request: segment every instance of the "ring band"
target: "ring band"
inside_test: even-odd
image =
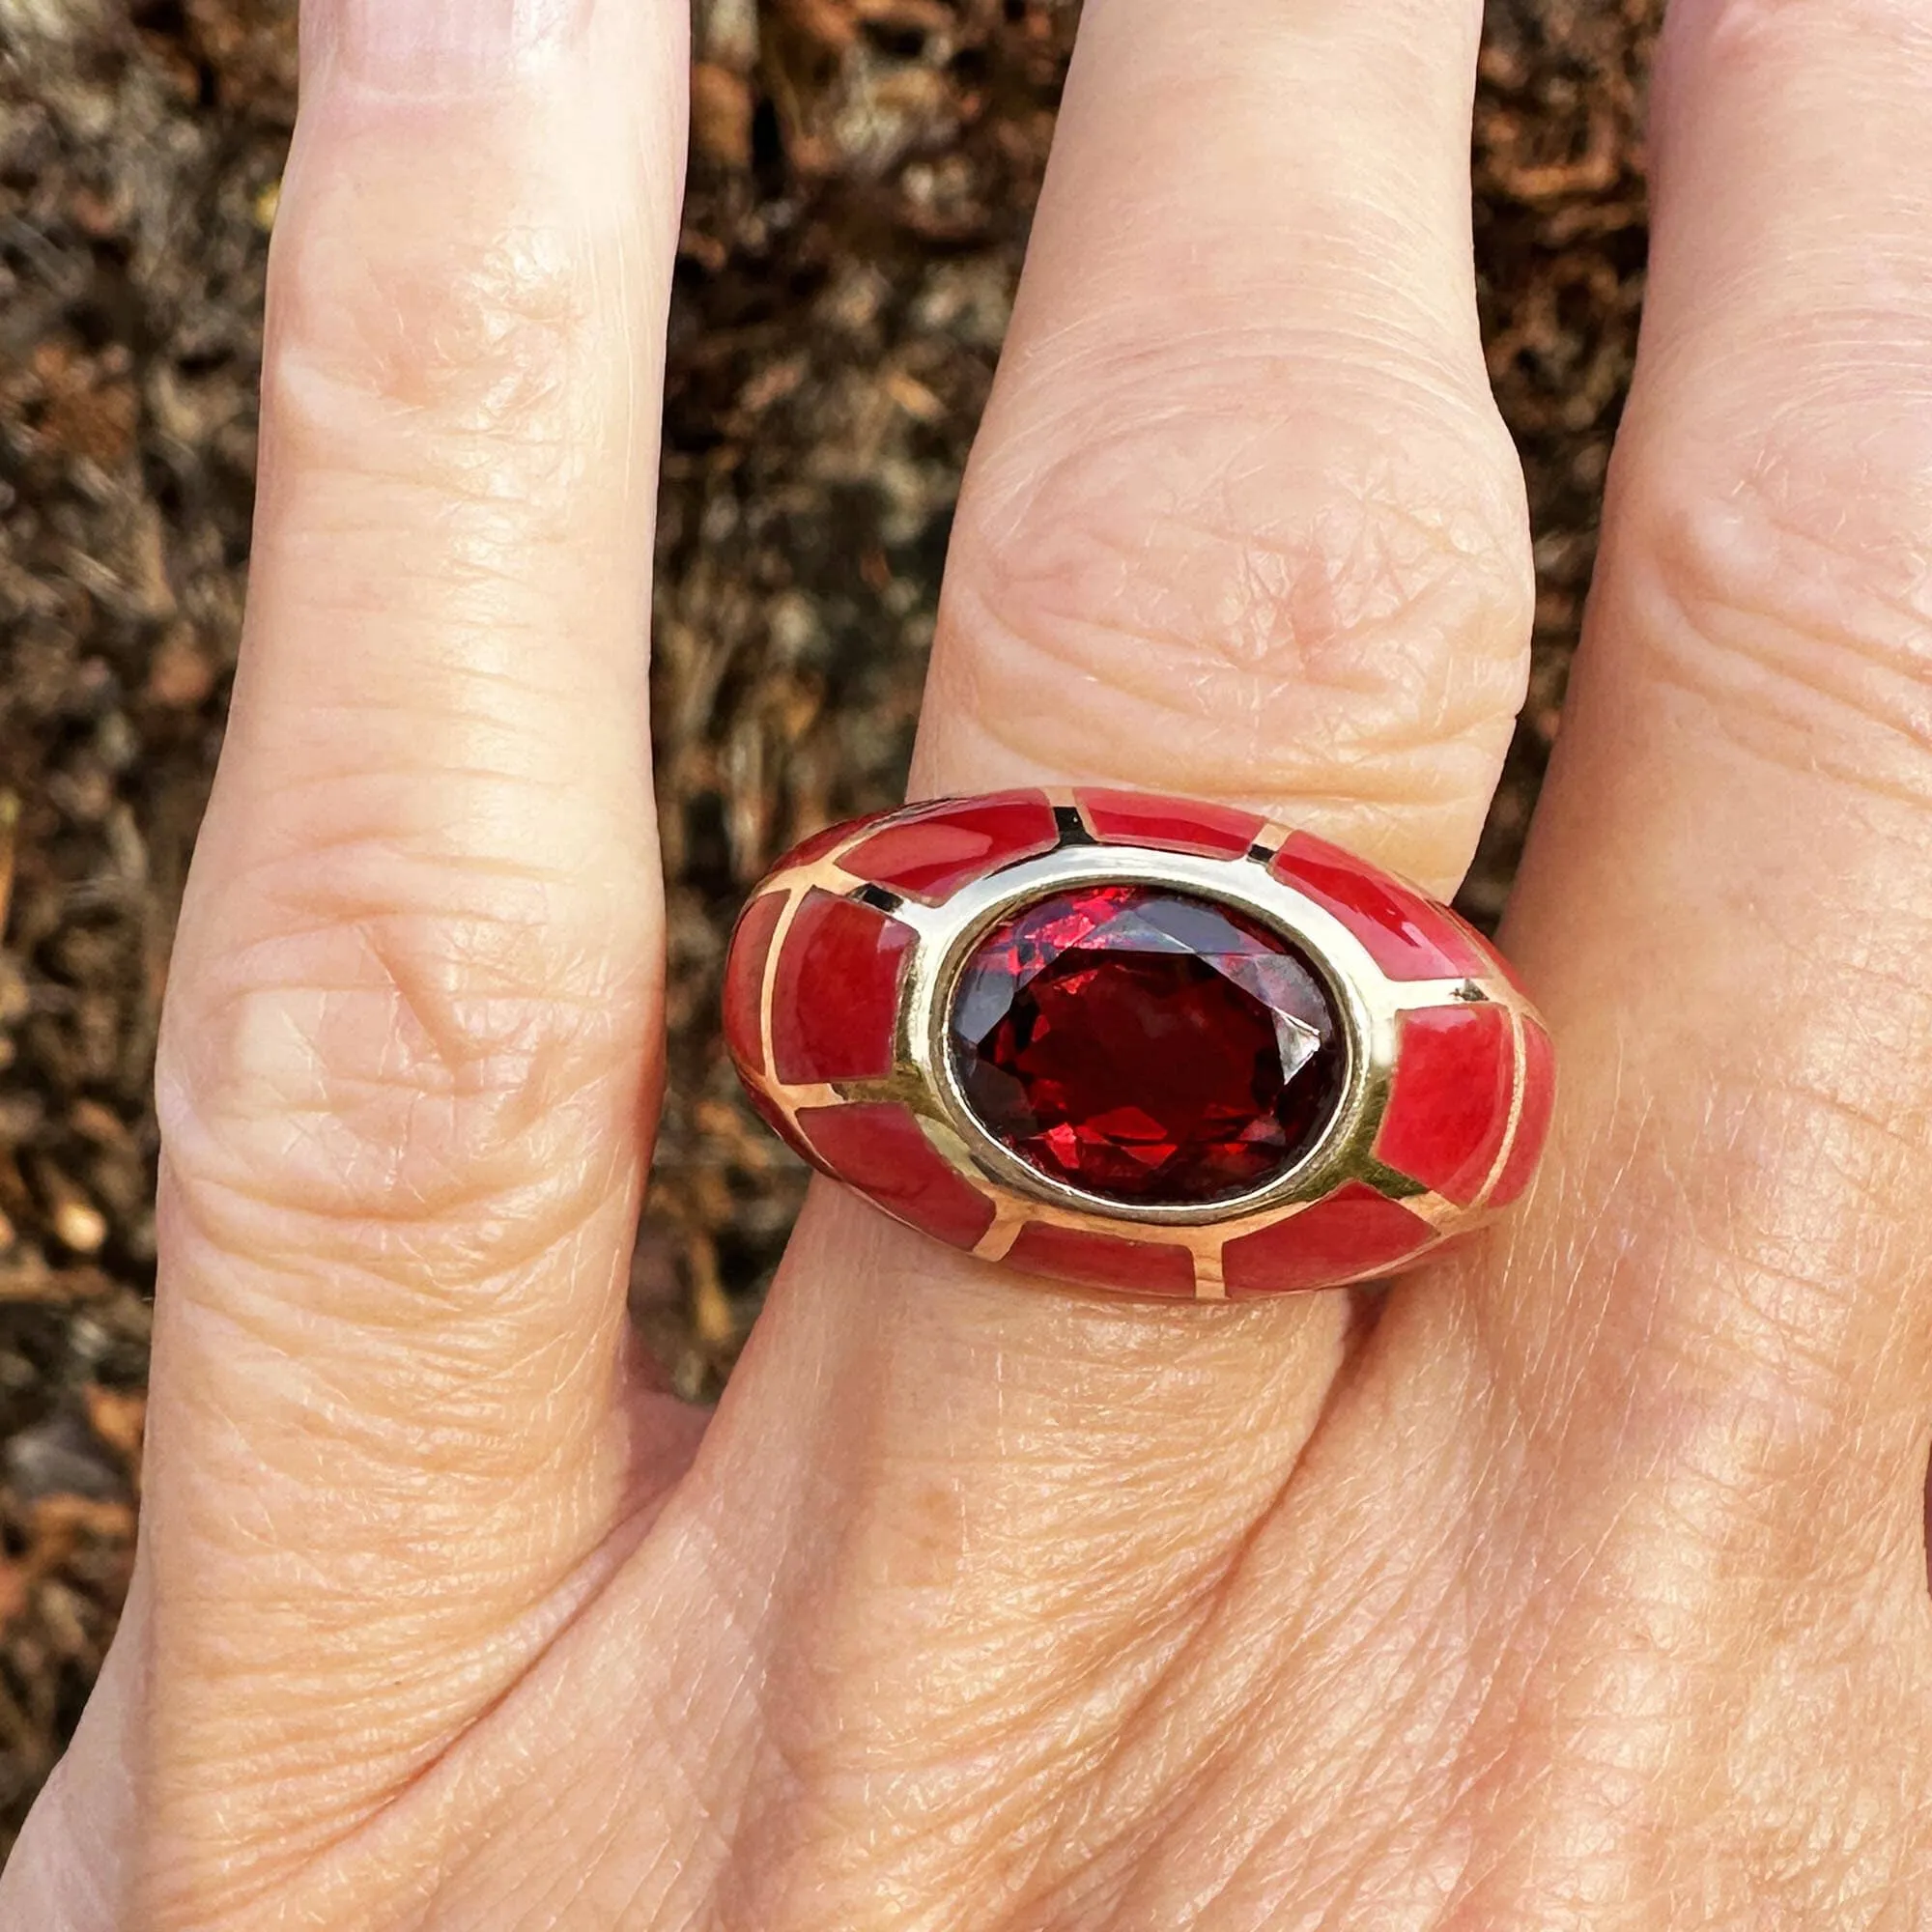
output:
[[[899,1220],[952,1245],[1046,1278],[1135,1295],[1217,1300],[1340,1286],[1407,1269],[1519,1199],[1530,1181],[1548,1128],[1555,1078],[1549,1035],[1506,963],[1472,926],[1409,885],[1308,834],[1223,805],[1085,787],[939,800],[828,829],[786,854],[752,896],[734,931],[725,973],[725,1038],[748,1094],[769,1123],[802,1156]]]

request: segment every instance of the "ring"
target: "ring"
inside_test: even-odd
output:
[[[1413,1266],[1520,1197],[1548,1133],[1555,1085],[1550,1037],[1507,964],[1472,926],[1409,885],[1306,833],[1220,804],[1085,787],[946,799],[833,827],[791,850],[760,884],[735,926],[725,971],[725,1038],[741,1078],[765,1121],[805,1159],[924,1235],[1034,1275],[1135,1295],[1217,1301],[1348,1285]]]

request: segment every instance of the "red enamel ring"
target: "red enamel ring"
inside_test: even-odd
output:
[[[1344,1285],[1406,1269],[1516,1200],[1527,1187],[1548,1130],[1555,1082],[1549,1036],[1506,963],[1473,927],[1413,888],[1309,834],[1227,807],[1134,792],[1024,790],[929,803],[831,829],[788,853],[752,896],[733,936],[725,981],[725,1036],[742,1080],[765,1120],[805,1158],[927,1236],[1039,1276],[1137,1295],[1221,1300]]]

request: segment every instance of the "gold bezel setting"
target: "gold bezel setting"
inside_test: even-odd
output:
[[[839,864],[881,830],[867,820],[825,842],[803,864],[779,866],[755,896],[785,895],[754,988],[763,1065],[740,1065],[740,1072],[805,1152],[814,1151],[799,1114],[827,1106],[888,1102],[905,1107],[939,1162],[991,1204],[991,1221],[972,1251],[988,1261],[1005,1258],[1023,1228],[1035,1225],[1184,1249],[1191,1259],[1196,1298],[1223,1298],[1222,1254],[1229,1244],[1285,1222],[1356,1185],[1400,1206],[1440,1239],[1483,1226],[1525,1119],[1525,1028],[1542,1028],[1533,1008],[1503,967],[1430,979],[1394,979],[1346,916],[1283,876],[1274,864],[1295,828],[1266,822],[1237,857],[1099,839],[1077,792],[1045,791],[1059,829],[1058,844],[991,867],[940,895],[895,891],[862,877]],[[1229,907],[1280,935],[1319,972],[1340,1019],[1348,1062],[1340,1099],[1317,1142],[1289,1166],[1243,1195],[1211,1203],[1139,1204],[1106,1200],[1035,1169],[979,1120],[961,1090],[951,1045],[951,1003],[978,945],[1006,917],[1071,887],[1140,883]],[[775,987],[798,908],[813,888],[867,906],[912,932],[894,1025],[890,1067],[867,1078],[786,1084],[771,1071]],[[1458,1201],[1378,1154],[1401,1061],[1406,1015],[1459,1007],[1495,1008],[1507,1016],[1514,1058],[1507,1124],[1483,1183]],[[1485,944],[1461,927],[1478,966],[1493,960]],[[1339,1280],[1370,1279],[1388,1270],[1379,1264]],[[919,1221],[870,1189],[888,1211]]]

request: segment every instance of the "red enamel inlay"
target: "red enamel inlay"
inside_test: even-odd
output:
[[[875,824],[891,815],[888,811],[876,811],[860,818],[834,824],[809,836],[785,852],[770,868],[773,873],[816,863],[830,854],[842,842],[853,838],[866,827]]]
[[[1514,1089],[1513,1030],[1507,1009],[1486,1005],[1433,1008],[1401,1015],[1393,1088],[1375,1150],[1380,1160],[1461,1206],[1473,1201],[1490,1176],[1507,1134]]]
[[[1525,990],[1516,971],[1492,941],[1477,925],[1453,908],[1446,908],[1459,930],[1468,939],[1486,964],[1489,971],[1502,978],[1519,992]]]
[[[1362,1182],[1350,1180],[1333,1194],[1281,1223],[1228,1242],[1223,1251],[1224,1279],[1231,1297],[1313,1290],[1388,1270],[1418,1257],[1434,1241],[1434,1230],[1421,1218]]]
[[[923,1134],[910,1111],[896,1102],[801,1109],[798,1122],[815,1148],[820,1163],[843,1181],[865,1192],[886,1210],[955,1247],[970,1249],[984,1236],[994,1217],[994,1204],[948,1166]]]
[[[1275,875],[1329,911],[1362,943],[1384,973],[1397,981],[1487,975],[1491,968],[1486,950],[1461,923],[1412,889],[1348,853],[1307,834],[1296,834],[1288,841],[1271,867]]]
[[[1007,1259],[1023,1271],[1104,1289],[1166,1297],[1193,1297],[1195,1291],[1192,1255],[1182,1247],[1122,1239],[1035,1221],[1022,1230]]]
[[[745,1089],[748,1097],[762,1120],[794,1152],[807,1161],[814,1161],[813,1152],[794,1129],[782,1111],[759,1089],[747,1083]]]
[[[912,929],[870,907],[813,888],[807,895],[789,925],[781,952],[773,1000],[773,1057],[777,1078],[787,1085],[883,1076],[892,1066],[894,1033],[901,978],[915,936]]]
[[[1076,793],[1077,803],[1095,837],[1101,843],[1131,843],[1207,856],[1243,857],[1266,824],[1262,815],[1217,805],[1113,789],[1084,789]]]
[[[763,1073],[766,1064],[762,1036],[762,989],[773,938],[787,898],[783,893],[768,893],[751,902],[743,911],[732,933],[725,968],[723,1004],[724,1031],[727,1047],[739,1066],[753,1073]]]
[[[1053,849],[1059,838],[1052,807],[1042,792],[1017,791],[963,801],[943,801],[895,815],[839,860],[841,868],[856,877],[923,901],[941,902],[959,887],[1007,864]]]
[[[1548,1136],[1555,1096],[1554,1048],[1548,1035],[1533,1021],[1523,1021],[1523,1096],[1516,1134],[1491,1200],[1493,1206],[1507,1206],[1522,1196],[1534,1173]]]

